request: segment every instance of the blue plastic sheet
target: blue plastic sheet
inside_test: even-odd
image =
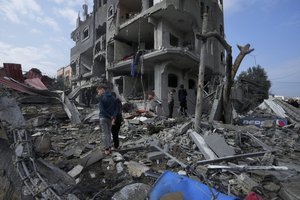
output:
[[[211,200],[212,198],[212,194],[208,186],[197,181],[187,178],[189,177],[181,176],[180,175],[167,171],[160,176],[149,192],[148,196],[150,200],[158,200],[163,196],[168,193],[181,192],[182,195],[184,200]],[[231,196],[229,196],[219,192],[214,189],[212,189],[212,191],[214,195],[216,200],[239,200],[239,198]]]

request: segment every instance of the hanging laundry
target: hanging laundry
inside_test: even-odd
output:
[[[132,73],[130,73],[132,77],[134,77],[135,71],[135,66],[138,65],[140,58],[143,54],[144,51],[143,50],[139,50],[133,57],[133,60],[130,66],[131,72]]]

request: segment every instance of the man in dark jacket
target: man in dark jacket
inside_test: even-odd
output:
[[[112,126],[111,130],[113,138],[114,148],[117,149],[118,149],[119,145],[119,131],[123,120],[122,115],[122,104],[120,99],[116,97],[116,93],[115,92],[111,92],[112,96],[115,98],[116,104],[116,115],[115,122]]]
[[[187,92],[184,88],[184,85],[182,84],[181,83],[180,88],[178,92],[178,97],[180,104],[180,111],[181,115],[187,116],[186,109],[187,111],[187,101],[186,96],[187,98]]]
[[[105,154],[107,155],[111,153],[111,130],[112,124],[116,123],[115,122],[116,116],[116,101],[115,99],[107,89],[106,91],[104,86],[101,86],[97,87],[97,92],[100,97],[99,102],[99,107],[100,111],[99,116],[100,120],[100,124],[103,134],[103,139],[105,150]]]

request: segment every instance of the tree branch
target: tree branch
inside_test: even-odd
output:
[[[235,60],[235,61],[232,68],[231,75],[231,76],[233,80],[235,76],[241,63],[245,56],[253,51],[254,51],[254,49],[250,49],[250,44],[247,44],[244,46],[237,45],[238,49],[240,50],[239,54]]]
[[[213,32],[208,32],[205,34],[196,33],[197,40],[198,39],[205,40],[212,37],[216,38],[222,45],[225,49],[227,52],[227,54],[231,54],[232,52],[232,48],[220,34],[216,31],[211,31]]]

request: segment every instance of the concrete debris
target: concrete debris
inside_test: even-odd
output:
[[[196,131],[189,130],[188,133],[193,140],[195,144],[196,144],[198,148],[202,153],[206,159],[213,159],[217,158],[217,157],[213,151],[208,147],[205,141],[202,136],[195,132]]]
[[[151,187],[148,185],[141,183],[133,183],[135,184],[128,185],[123,188],[119,191],[113,195],[112,200],[131,200],[133,199],[138,200],[142,200],[146,199],[148,192],[149,191]]]
[[[150,168],[144,165],[134,161],[128,161],[130,162],[126,162],[123,164],[127,165],[128,171],[131,176],[136,177],[142,177],[140,176],[146,172],[146,171],[150,170]]]
[[[10,125],[17,128],[23,126],[27,125],[26,124],[25,120],[17,103],[15,99],[6,97],[7,96],[0,96],[0,120],[4,122],[6,122]]]
[[[83,166],[79,165],[78,165],[76,166],[72,169],[72,170],[68,172],[69,175],[74,178],[78,176],[82,171],[83,170]]]
[[[235,154],[235,153],[234,149],[227,144],[223,136],[221,136],[217,134],[209,134],[211,135],[206,135],[204,136],[204,140],[209,147],[213,150],[215,154],[219,157],[231,156]]]
[[[44,198],[57,199],[54,194],[63,199],[120,199],[125,198],[125,194],[131,195],[127,199],[137,199],[140,194],[144,199],[147,195],[146,191],[140,191],[139,187],[129,186],[137,181],[147,185],[147,191],[153,186],[158,176],[167,169],[185,176],[193,177],[197,180],[209,185],[214,185],[220,188],[227,188],[221,192],[229,193],[242,199],[252,190],[258,191],[264,199],[299,199],[300,147],[300,124],[290,115],[295,111],[287,110],[286,115],[287,125],[279,126],[276,120],[283,117],[263,111],[258,108],[251,113],[255,117],[270,120],[270,127],[265,122],[260,126],[250,125],[224,124],[214,121],[208,123],[208,116],[204,116],[201,125],[201,133],[196,133],[193,129],[193,119],[186,117],[177,117],[170,119],[145,111],[140,111],[128,109],[129,113],[124,113],[124,119],[120,131],[120,146],[109,155],[104,155],[103,151],[102,132],[99,126],[97,104],[87,108],[77,109],[80,115],[74,114],[80,118],[85,118],[84,122],[78,123],[68,117],[63,109],[63,104],[56,99],[55,103],[48,104],[49,98],[30,98],[26,97],[19,107],[15,100],[6,98],[8,102],[15,101],[14,105],[19,117],[24,119],[21,127],[12,120],[7,118],[5,108],[0,107],[0,130],[1,138],[6,135],[6,143],[13,147],[12,153],[17,159],[11,160],[12,156],[0,151],[0,155],[17,164],[16,172],[0,169],[0,192],[12,186],[7,183],[16,184],[11,179],[13,173],[18,176],[18,169],[21,173],[20,184],[26,179],[26,168],[35,175],[31,182],[37,183],[34,191],[30,187],[23,190],[29,195],[33,195],[44,188],[49,188],[44,194],[52,193]],[[171,193],[160,198],[169,199],[183,199],[180,193]],[[44,196],[40,193],[36,195],[40,200]],[[46,185],[39,179],[38,174],[42,177]],[[30,103],[30,99],[35,101],[40,103]],[[6,163],[0,162],[1,168]],[[289,107],[285,105],[284,110]]]

